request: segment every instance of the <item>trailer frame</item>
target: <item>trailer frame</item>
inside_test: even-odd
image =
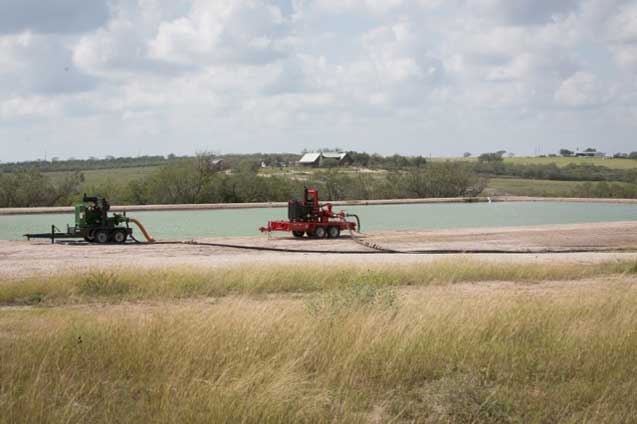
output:
[[[258,228],[262,232],[266,232],[270,233],[274,231],[291,232],[295,237],[300,238],[306,235],[311,238],[339,238],[342,232],[347,231],[360,231],[360,221],[357,215],[348,214],[344,211],[334,212],[332,203],[320,204],[319,201],[318,190],[305,188],[304,192],[304,196],[302,200],[290,200],[288,203],[288,220],[277,220],[269,221],[267,226]],[[346,218],[351,216],[356,217],[356,222],[348,221]]]

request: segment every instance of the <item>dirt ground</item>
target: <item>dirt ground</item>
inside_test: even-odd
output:
[[[134,266],[150,268],[180,266],[200,266],[204,267],[277,265],[290,264],[349,264],[364,265],[421,263],[434,260],[470,258],[475,260],[521,262],[576,262],[587,263],[623,259],[637,259],[637,221],[631,222],[469,229],[430,231],[384,232],[365,234],[366,241],[397,250],[453,249],[468,250],[493,249],[516,250],[549,248],[554,249],[582,248],[587,249],[622,249],[626,252],[547,253],[419,255],[371,254],[338,254],[329,252],[368,250],[347,237],[336,240],[295,239],[288,235],[229,238],[209,238],[196,241],[282,248],[320,250],[326,253],[292,253],[257,251],[178,244],[136,245],[90,245],[82,243],[52,245],[46,241],[0,241],[0,281],[47,273]]]

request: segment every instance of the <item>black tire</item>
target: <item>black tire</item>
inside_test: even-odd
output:
[[[120,244],[125,243],[128,235],[125,230],[124,230],[118,229],[120,230],[115,230],[112,235],[112,238],[114,242]]]
[[[328,228],[328,237],[331,238],[339,238],[340,234],[340,227],[336,226],[332,226]]]
[[[317,226],[314,232],[314,237],[318,238],[322,238],[326,237],[327,233],[325,227],[323,227],[319,226],[318,228]]]
[[[96,243],[102,244],[106,243],[110,241],[110,234],[108,231],[104,230],[99,230],[94,233],[94,239]]]
[[[304,233],[304,231],[292,231],[293,236],[297,238],[299,238],[303,237]]]
[[[91,243],[95,241],[95,239],[94,235],[92,231],[90,231],[85,237],[84,235],[84,240]]]

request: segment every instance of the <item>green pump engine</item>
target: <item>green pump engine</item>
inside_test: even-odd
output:
[[[61,239],[82,238],[86,241],[94,243],[125,243],[128,238],[134,239],[133,234],[133,230],[128,223],[133,223],[138,226],[145,237],[149,242],[155,241],[147,232],[141,223],[136,219],[127,217],[125,214],[114,213],[109,216],[110,204],[104,197],[98,196],[94,196],[90,197],[84,194],[83,199],[83,203],[75,205],[74,209],[75,215],[75,226],[67,226],[67,232],[62,232],[53,224],[50,233],[27,234],[23,235],[29,239],[36,238],[49,238],[53,244],[56,239]]]

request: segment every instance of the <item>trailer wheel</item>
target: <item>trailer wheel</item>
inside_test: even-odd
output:
[[[321,226],[317,227],[316,228],[314,232],[314,237],[319,238],[324,238],[327,234],[325,227],[319,227]]]
[[[292,231],[293,236],[297,238],[299,238],[303,237],[304,233],[304,231]]]
[[[110,235],[108,231],[104,230],[99,230],[94,233],[95,240],[96,242],[101,244],[106,243],[109,241]]]
[[[113,237],[113,241],[116,243],[123,243],[126,241],[127,237],[127,233],[123,230],[115,230],[112,237]]]
[[[340,228],[337,226],[333,226],[328,228],[328,237],[331,238],[338,238],[340,235]]]

